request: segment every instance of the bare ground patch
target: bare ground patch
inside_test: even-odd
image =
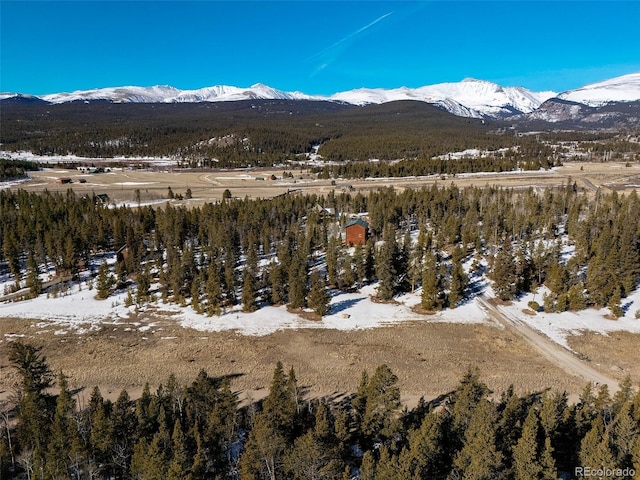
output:
[[[521,392],[541,390],[547,387],[578,394],[587,382],[567,374],[540,356],[517,335],[490,325],[447,324],[423,321],[366,330],[344,331],[317,329],[286,330],[262,337],[243,336],[232,332],[208,333],[182,328],[172,318],[159,316],[145,320],[152,327],[142,332],[128,325],[105,325],[98,331],[80,335],[73,333],[55,335],[55,328],[37,328],[34,321],[6,319],[0,320],[0,392],[7,392],[16,380],[15,371],[9,366],[6,345],[12,335],[41,346],[54,371],[68,374],[71,386],[91,388],[97,384],[106,396],[115,397],[124,387],[130,392],[139,392],[146,381],[153,387],[164,382],[172,372],[183,383],[191,382],[201,368],[214,376],[232,376],[232,387],[244,396],[258,397],[266,392],[277,360],[287,367],[294,366],[301,385],[308,387],[310,394],[315,396],[336,395],[356,391],[362,370],[372,371],[385,362],[397,374],[403,396],[411,402],[422,396],[433,398],[454,388],[468,367],[479,367],[483,379],[493,391],[500,392],[512,384]]]
[[[636,385],[640,379],[640,335],[626,332],[611,332],[606,335],[586,331],[583,335],[568,337],[569,346],[587,357],[591,363],[612,376],[620,380],[628,375],[632,380]]]

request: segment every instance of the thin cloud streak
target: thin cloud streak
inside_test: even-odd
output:
[[[381,16],[331,45],[312,56],[308,58],[309,63],[320,59],[321,63],[314,70],[310,76],[311,78],[335,61],[344,51],[348,45],[348,42],[368,29],[380,22],[394,13],[393,11]]]

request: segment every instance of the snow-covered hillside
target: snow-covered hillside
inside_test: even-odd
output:
[[[336,93],[330,96],[310,95],[298,91],[290,92],[280,90],[258,83],[246,88],[223,85],[219,85],[193,90],[180,90],[171,86],[154,86],[150,87],[130,86],[75,91],[68,93],[58,93],[37,97],[12,93],[0,93],[0,101],[21,98],[38,99],[55,104],[77,101],[95,101],[100,100],[118,103],[178,103],[231,101],[264,99],[291,100],[308,100],[342,102],[356,105],[379,104],[401,100],[414,100],[433,104],[457,116],[481,118],[501,118],[534,112],[550,98],[596,107],[618,102],[640,101],[640,73],[633,73],[558,94],[552,91],[535,92],[522,87],[505,87],[485,80],[467,79],[457,82],[442,83],[415,88],[402,87],[393,89],[373,88],[362,88]],[[545,111],[531,120],[545,120],[551,114]]]
[[[390,90],[380,89],[360,89],[334,94],[331,99],[359,105],[371,103],[383,103],[398,100],[417,100],[435,104],[458,116],[482,117],[487,116],[494,117],[508,115],[516,113],[528,113],[533,111],[546,100],[555,96],[556,92],[533,92],[521,87],[502,87],[496,83],[472,79],[466,79],[460,82],[450,83],[443,83],[411,89],[405,87]]]
[[[558,98],[591,106],[600,106],[614,102],[623,102],[640,101],[640,73],[635,73],[618,77],[604,81],[588,85],[578,89],[566,91],[557,96]]]
[[[316,98],[297,92],[284,92],[259,83],[247,88],[241,88],[232,86],[220,85],[194,90],[180,90],[170,86],[162,86],[144,87],[130,86],[114,88],[107,88],[54,94],[42,96],[42,99],[51,103],[63,103],[77,101],[105,100],[117,103],[180,103],[247,100],[254,99],[286,99],[291,100],[312,99]]]
[[[76,91],[68,93],[59,93],[41,96],[40,99],[55,104],[78,101],[108,101],[116,103],[177,103],[231,101],[265,99],[334,101],[360,105],[385,103],[398,100],[413,100],[431,103],[455,115],[467,117],[499,117],[531,112],[547,99],[556,95],[554,92],[533,92],[521,87],[503,87],[497,84],[481,80],[467,79],[460,82],[436,84],[413,89],[405,87],[394,89],[369,89],[365,88],[342,92],[329,96],[308,95],[301,92],[286,92],[259,83],[246,88],[232,86],[220,85],[193,90],[180,90],[170,86],[156,86],[148,87],[130,86]],[[19,94],[1,94],[0,99],[15,97]]]

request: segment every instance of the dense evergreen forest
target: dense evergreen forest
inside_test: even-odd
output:
[[[281,363],[276,365],[267,398],[240,409],[228,378],[211,377],[203,370],[190,385],[179,385],[172,376],[153,393],[147,385],[136,401],[124,389],[115,402],[104,399],[96,386],[87,402],[80,406],[63,372],[55,378],[40,348],[19,342],[10,343],[10,361],[19,374],[13,403],[3,404],[0,437],[0,475],[4,478],[55,479],[209,479],[272,480],[281,479],[392,480],[427,479],[546,480],[583,477],[632,479],[640,469],[640,393],[627,377],[612,399],[606,387],[586,386],[577,403],[571,405],[565,393],[546,391],[518,394],[511,390],[490,393],[477,370],[469,369],[454,390],[428,402],[421,399],[414,409],[402,409],[396,375],[384,364],[372,372],[363,372],[356,393],[345,399],[307,399],[292,367],[287,373]],[[50,393],[55,382],[58,394]]]
[[[108,208],[91,196],[77,196],[74,192],[33,194],[22,191],[0,191],[0,266],[15,279],[13,290],[28,287],[32,296],[42,293],[42,272],[54,270],[58,275],[74,277],[91,267],[98,296],[106,299],[115,289],[129,288],[131,302],[167,301],[189,305],[200,314],[217,315],[240,303],[246,312],[265,304],[287,304],[292,309],[311,307],[319,316],[327,312],[329,287],[350,291],[370,282],[378,282],[377,297],[385,302],[400,293],[421,288],[422,306],[427,311],[451,308],[477,293],[474,281],[478,274],[489,273],[495,294],[505,301],[545,285],[549,292],[542,301],[545,311],[560,311],[609,306],[614,317],[622,315],[623,299],[638,286],[640,275],[640,200],[635,192],[622,196],[615,193],[590,196],[578,192],[574,182],[557,189],[516,191],[497,188],[432,187],[398,192],[389,187],[369,194],[285,195],[271,199],[231,199],[194,208],[166,204],[163,208]],[[342,242],[342,227],[351,214],[367,212],[370,237],[366,245],[348,249]],[[95,265],[98,255],[121,250],[115,269]],[[329,216],[322,207],[338,213]]]
[[[96,158],[111,158],[117,156],[161,156],[175,158],[180,165],[191,167],[219,167],[270,166],[300,159],[300,155],[311,152],[314,146],[320,146],[320,153],[326,161],[411,160],[415,159],[428,160],[435,156],[471,148],[494,150],[522,145],[522,150],[500,165],[500,169],[512,169],[522,165],[545,164],[550,153],[533,137],[519,137],[509,130],[500,130],[497,125],[475,119],[457,117],[423,102],[404,101],[361,107],[328,102],[280,101],[250,101],[192,104],[143,104],[79,103],[56,105],[4,105],[0,112],[1,119],[0,140],[4,149],[13,151],[24,150],[40,155],[75,155]],[[610,138],[613,134],[588,134],[574,133],[573,138]],[[418,164],[422,172],[429,166]],[[551,139],[559,135],[551,133],[546,135]]]
[[[27,178],[27,171],[35,171],[39,169],[39,167],[36,163],[28,161],[10,160],[0,158],[0,182],[5,181]]]

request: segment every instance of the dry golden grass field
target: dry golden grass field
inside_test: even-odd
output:
[[[146,381],[154,388],[174,372],[180,382],[190,383],[202,368],[212,375],[233,375],[233,388],[244,398],[258,398],[266,393],[277,360],[295,368],[301,385],[308,386],[311,395],[320,396],[355,392],[363,369],[371,371],[384,362],[397,374],[406,403],[413,404],[422,395],[433,398],[452,389],[469,366],[479,366],[482,377],[492,390],[499,392],[513,384],[519,392],[535,391],[549,387],[575,395],[580,393],[587,381],[568,374],[543,357],[515,333],[488,324],[476,325],[417,322],[350,332],[330,330],[288,330],[261,337],[244,336],[231,332],[205,333],[183,328],[172,319],[159,314],[152,320],[163,329],[155,333],[126,329],[124,325],[110,325],[92,333],[55,335],[53,329],[43,332],[37,327],[38,321],[0,318],[0,397],[8,395],[17,377],[8,360],[7,339],[17,336],[41,346],[55,372],[66,372],[73,387],[100,385],[104,395],[114,399],[124,387],[134,396]],[[339,192],[348,185],[363,193],[379,187],[393,185],[396,189],[412,188],[435,183],[468,186],[502,185],[514,188],[555,186],[575,179],[579,188],[592,191],[598,188],[621,191],[640,188],[640,165],[626,166],[622,163],[581,163],[575,162],[549,172],[467,175],[452,177],[338,181],[335,185],[298,170],[294,179],[281,180],[282,170],[228,171],[151,171],[127,169],[98,174],[83,174],[75,170],[57,168],[31,173],[32,179],[15,187],[33,191],[65,191],[70,188],[79,193],[107,193],[113,203],[127,202],[135,207],[138,189],[141,203],[166,201],[168,186],[178,195],[190,188],[194,199],[172,202],[187,205],[219,200],[227,187],[235,197],[271,197],[291,190],[327,194],[332,190]],[[606,337],[595,333],[570,338],[572,348],[586,356],[590,364],[618,380],[630,374],[635,384],[640,380],[639,335],[616,333]],[[72,178],[72,184],[56,183],[62,177]],[[279,179],[269,180],[272,173]]]
[[[451,390],[469,367],[478,367],[484,380],[494,392],[501,392],[512,383],[519,392],[539,391],[548,388],[568,392],[575,399],[588,381],[568,374],[540,355],[517,334],[490,324],[453,324],[422,321],[364,330],[344,331],[318,329],[285,330],[261,337],[245,336],[231,332],[207,333],[183,328],[174,320],[159,314],[148,319],[155,325],[154,331],[140,332],[125,325],[104,325],[101,330],[80,335],[75,333],[55,334],[54,329],[38,326],[40,322],[18,319],[1,319],[0,338],[5,339],[0,350],[0,397],[7,394],[17,379],[15,370],[8,363],[7,338],[16,336],[40,346],[55,372],[65,371],[73,387],[86,387],[87,391],[97,384],[105,396],[114,399],[124,387],[134,397],[146,381],[153,387],[165,381],[171,372],[182,382],[190,383],[201,368],[214,376],[229,375],[233,377],[232,386],[242,399],[256,399],[265,396],[276,362],[281,360],[287,368],[294,366],[301,385],[308,387],[310,396],[338,395],[355,392],[362,370],[373,371],[379,364],[387,363],[398,376],[404,400],[412,406],[420,396],[432,398]],[[593,335],[577,337],[571,341],[572,347],[589,357],[591,365],[619,380],[628,374],[637,382],[640,372],[637,349],[639,335],[613,334],[608,337]],[[130,322],[143,320],[134,318]]]
[[[597,189],[624,191],[640,188],[640,164],[634,163],[627,167],[623,162],[594,163],[572,162],[551,171],[541,172],[522,172],[467,174],[456,176],[439,176],[371,179],[361,180],[337,180],[333,186],[330,180],[318,180],[315,175],[294,170],[294,178],[282,179],[282,170],[269,169],[204,171],[200,170],[154,170],[116,169],[106,173],[86,174],[73,169],[54,168],[30,173],[32,179],[15,187],[31,191],[65,191],[70,188],[79,193],[108,194],[113,203],[127,202],[135,206],[138,196],[141,203],[158,202],[168,198],[168,187],[176,194],[184,195],[187,189],[191,190],[193,199],[173,202],[195,204],[221,200],[224,190],[229,189],[235,198],[267,198],[293,191],[326,195],[332,190],[338,193],[351,187],[352,191],[365,193],[371,190],[392,185],[399,190],[437,184],[448,185],[453,182],[461,187],[497,185],[513,188],[541,188],[561,185],[571,179],[582,189],[593,192]],[[72,179],[72,184],[60,184],[57,180],[64,177]],[[272,174],[277,180],[270,180]]]

